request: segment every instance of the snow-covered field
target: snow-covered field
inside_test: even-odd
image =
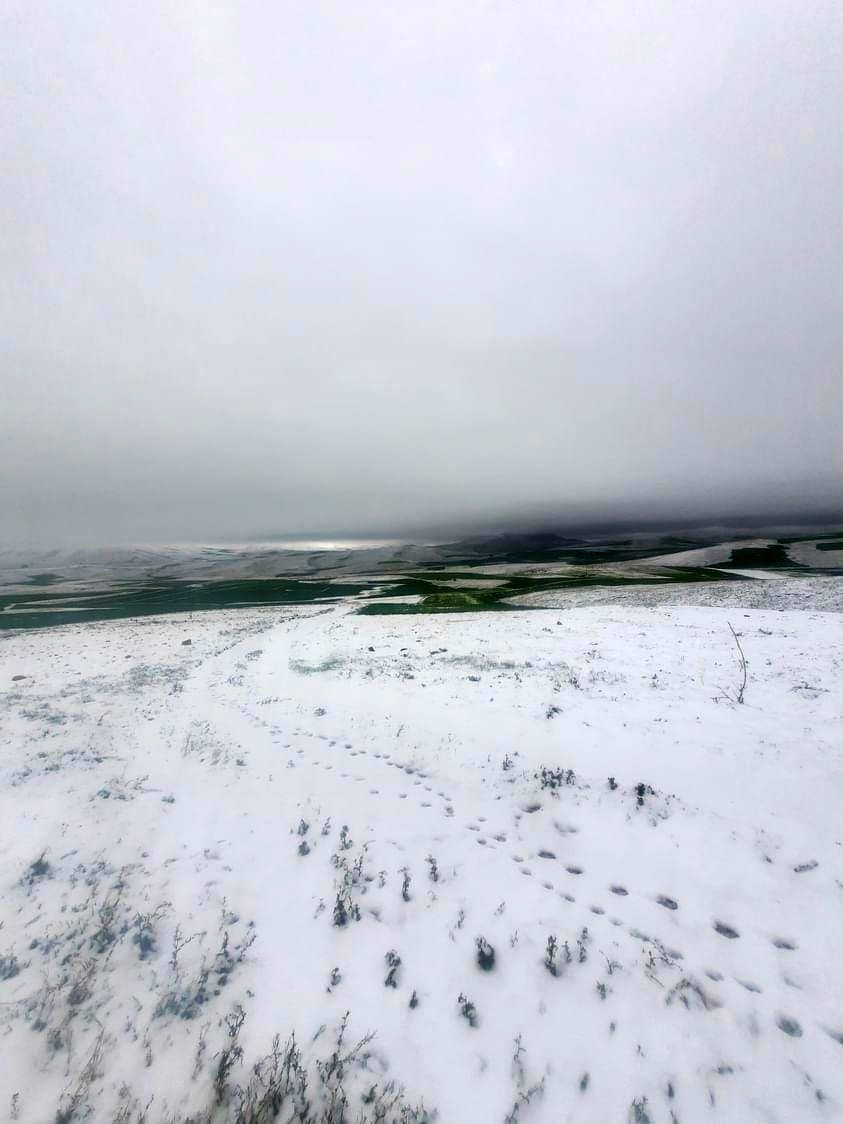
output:
[[[357,617],[348,606],[272,609],[69,626],[0,636],[0,1118],[30,1121],[436,1120],[446,1123],[837,1120],[843,1112],[843,615],[814,609],[803,580],[637,591],[668,603],[633,605],[636,591],[582,591],[609,604],[581,604],[559,595],[559,608],[499,614]],[[749,660],[744,704],[737,703],[740,669],[730,621]],[[814,605],[840,609],[840,599],[817,584]],[[788,586],[799,608],[781,608]]]
[[[801,610],[812,612],[843,612],[843,581],[840,577],[808,576],[789,577],[768,571],[755,571],[752,580],[620,587],[597,587],[523,594],[509,599],[512,605],[561,609],[588,606],[627,606],[631,607],[686,606],[744,609]]]

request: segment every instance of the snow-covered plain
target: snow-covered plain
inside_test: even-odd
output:
[[[557,608],[494,614],[359,617],[349,607],[247,610],[64,627],[0,635],[0,1034],[0,1119],[78,1121],[269,1120],[271,1103],[257,1104],[297,1040],[279,1120],[438,1120],[442,1122],[791,1121],[838,1119],[843,1111],[843,615],[812,610],[801,581],[796,610],[778,607],[791,580],[700,587],[707,604],[692,606],[696,587],[672,587],[667,605],[636,606],[635,591],[581,591],[612,603],[589,606],[560,594]],[[749,660],[745,702],[739,705],[740,670],[730,621]]]

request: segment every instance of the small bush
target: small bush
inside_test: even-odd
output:
[[[573,770],[569,769],[551,769],[544,767],[535,776],[540,782],[542,790],[555,791],[564,786],[573,786],[576,782],[576,776]]]
[[[391,950],[386,953],[385,959],[388,967],[388,971],[384,983],[385,987],[398,988],[397,974],[402,962],[400,957],[395,950]]]
[[[547,940],[546,950],[544,960],[544,965],[551,975],[555,977],[559,974],[559,966],[557,962],[558,943],[555,936],[550,935]]]
[[[12,953],[6,955],[0,956],[0,981],[5,981],[16,977],[20,972],[22,966],[14,954]]]
[[[656,795],[656,790],[651,786],[640,781],[635,787],[636,799],[637,806],[640,807],[644,806],[645,797],[649,795]]]
[[[475,942],[477,963],[481,970],[488,972],[494,968],[496,955],[493,947],[483,936],[478,936]]]
[[[461,992],[457,999],[459,1013],[468,1022],[470,1027],[475,1028],[478,1026],[479,1018],[477,1010],[474,1004]]]

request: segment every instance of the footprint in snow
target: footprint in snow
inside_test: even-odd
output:
[[[776,1026],[790,1037],[801,1037],[803,1033],[802,1028],[798,1021],[792,1017],[782,1014],[778,1014],[776,1018]]]
[[[728,939],[735,939],[739,938],[739,932],[732,927],[720,921],[714,921],[713,926],[714,930],[720,935]]]
[[[577,866],[566,866],[565,869],[569,874],[574,875],[580,875],[583,873],[583,869]]]
[[[678,903],[673,899],[665,895],[661,895],[656,898],[657,904],[669,910],[674,911],[678,909]]]
[[[736,981],[749,992],[758,994],[762,993],[762,988],[758,985],[750,981],[741,980],[736,978]]]
[[[772,943],[775,948],[782,950],[793,951],[799,947],[796,942],[785,938],[777,937],[778,938],[773,938]]]
[[[816,869],[819,865],[816,860],[811,860],[807,862],[799,864],[793,867],[794,872],[799,873],[804,873]]]
[[[621,896],[628,896],[628,890],[624,886],[615,884],[610,886],[610,891],[614,894]]]

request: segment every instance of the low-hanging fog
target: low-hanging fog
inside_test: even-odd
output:
[[[0,540],[7,543],[115,542],[344,531],[362,534],[540,518],[561,521],[811,510],[838,503],[843,475],[843,9],[835,0],[712,0],[708,4],[517,2],[342,3],[33,3],[11,0],[0,17]]]

